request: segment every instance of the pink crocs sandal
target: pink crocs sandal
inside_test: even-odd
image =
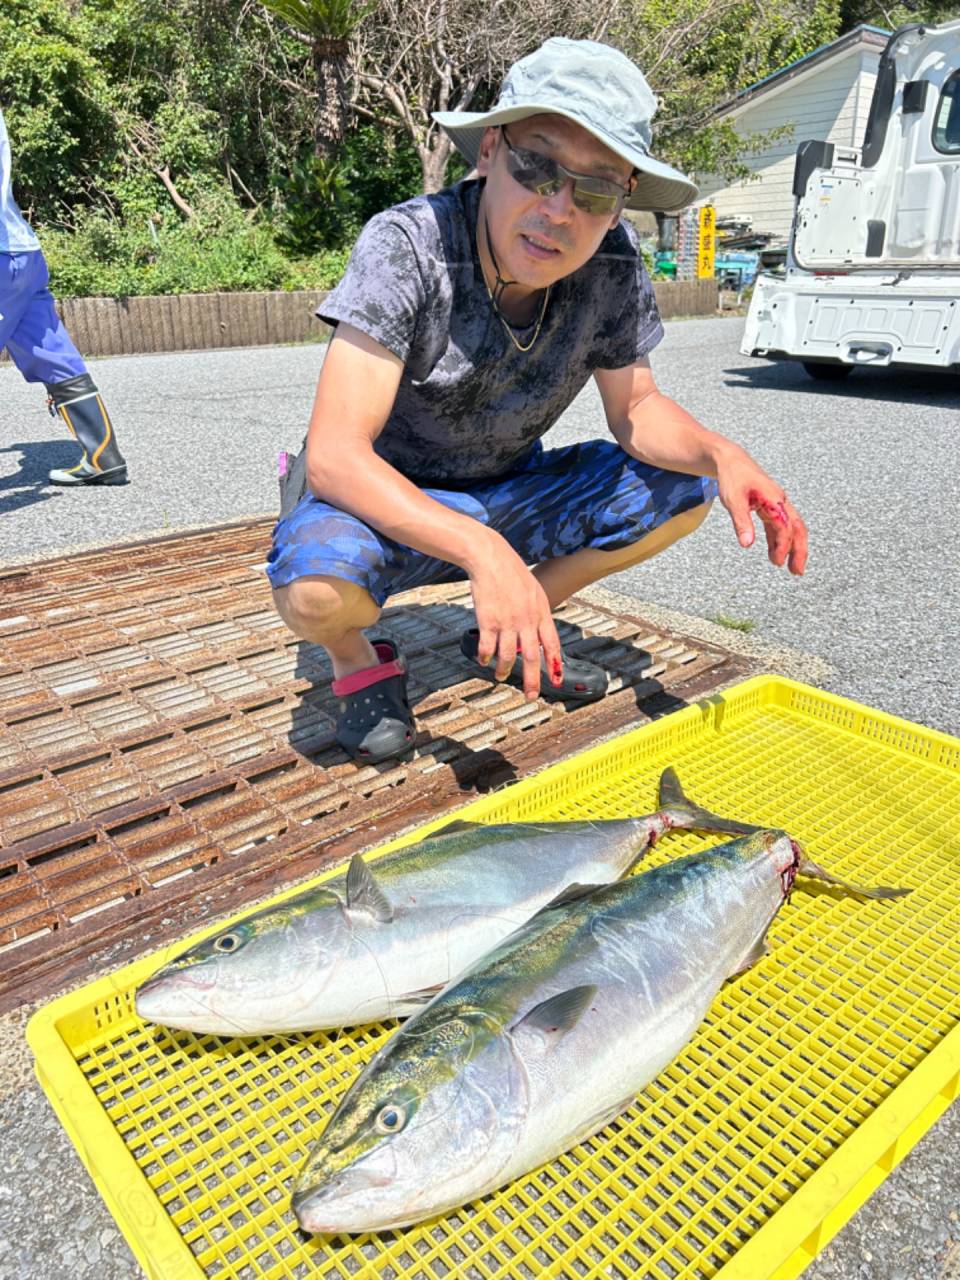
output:
[[[335,733],[336,739],[352,758],[361,763],[375,763],[413,751],[415,727],[407,695],[407,665],[396,645],[389,639],[382,638],[371,641],[380,659],[379,664],[333,681],[332,689],[340,704]]]

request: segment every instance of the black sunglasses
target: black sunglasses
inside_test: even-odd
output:
[[[511,177],[527,190],[544,197],[552,196],[562,189],[567,179],[573,179],[573,204],[587,214],[609,216],[621,211],[626,200],[631,193],[632,184],[626,188],[611,180],[575,173],[551,158],[536,151],[511,145],[505,126],[501,126],[501,132],[506,148],[506,168]]]

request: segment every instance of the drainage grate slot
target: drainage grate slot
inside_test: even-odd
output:
[[[74,842],[43,853],[28,855],[24,860],[32,869],[55,861],[65,860],[72,855],[96,846],[98,842],[97,834],[93,834],[85,839]]]
[[[231,718],[230,713],[204,720],[184,727],[184,732],[189,734],[200,733],[212,727],[224,724],[229,722]]]
[[[115,840],[119,837],[149,827],[155,827],[157,823],[169,818],[171,810],[167,807],[138,817],[125,822],[109,826],[105,828],[106,833]]]
[[[14,792],[26,786],[30,786],[39,783],[43,780],[41,774],[32,774],[32,775],[0,784],[0,795]]]
[[[29,724],[36,724],[46,721],[62,718],[62,712],[59,708],[52,710],[45,708],[39,711],[29,713],[21,717],[8,715],[7,722],[9,726],[14,727]]]
[[[111,753],[105,753],[100,755],[60,766],[51,766],[51,773],[57,777],[99,765],[109,764],[111,760]]]
[[[148,749],[162,743],[168,743],[174,741],[174,735],[171,733],[164,733],[138,742],[133,744],[129,744],[118,748],[122,753],[129,753]]]
[[[5,953],[24,946],[43,937],[49,937],[53,932],[53,926],[51,926],[5,942],[0,942],[0,953]]]
[[[180,801],[181,808],[186,809],[206,805],[215,804],[218,799],[235,796],[237,783],[233,782],[224,786]]]
[[[268,769],[246,775],[247,782],[252,786],[258,786],[274,779],[290,774],[298,769],[298,761],[292,760]]]

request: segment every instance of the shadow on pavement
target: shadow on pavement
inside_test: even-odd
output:
[[[0,513],[7,513],[63,495],[47,481],[48,473],[53,469],[70,467],[76,463],[79,455],[76,443],[70,440],[58,440],[47,442],[16,442],[0,448],[0,459],[4,454],[19,455],[19,470],[12,474],[0,476]]]
[[[960,399],[960,373],[918,371],[912,372],[901,369],[856,369],[844,380],[837,382],[818,381],[810,377],[798,362],[789,361],[758,362],[725,369],[725,385],[737,388],[749,387],[760,390],[787,390],[845,399],[905,402],[949,406],[956,406]]]

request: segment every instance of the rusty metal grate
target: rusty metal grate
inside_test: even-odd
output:
[[[87,976],[107,949],[124,947],[128,957],[221,914],[464,801],[465,793],[501,785],[628,725],[653,717],[745,673],[748,664],[719,648],[686,641],[575,596],[558,616],[565,650],[600,661],[611,675],[611,694],[600,703],[569,710],[564,704],[528,703],[519,690],[478,679],[458,650],[460,634],[473,621],[467,585],[428,588],[394,598],[377,628],[397,640],[411,662],[410,691],[418,722],[417,755],[410,763],[357,767],[333,741],[334,702],[325,652],[292,636],[274,612],[263,567],[272,522],[259,520],[0,571],[0,1012]]]

